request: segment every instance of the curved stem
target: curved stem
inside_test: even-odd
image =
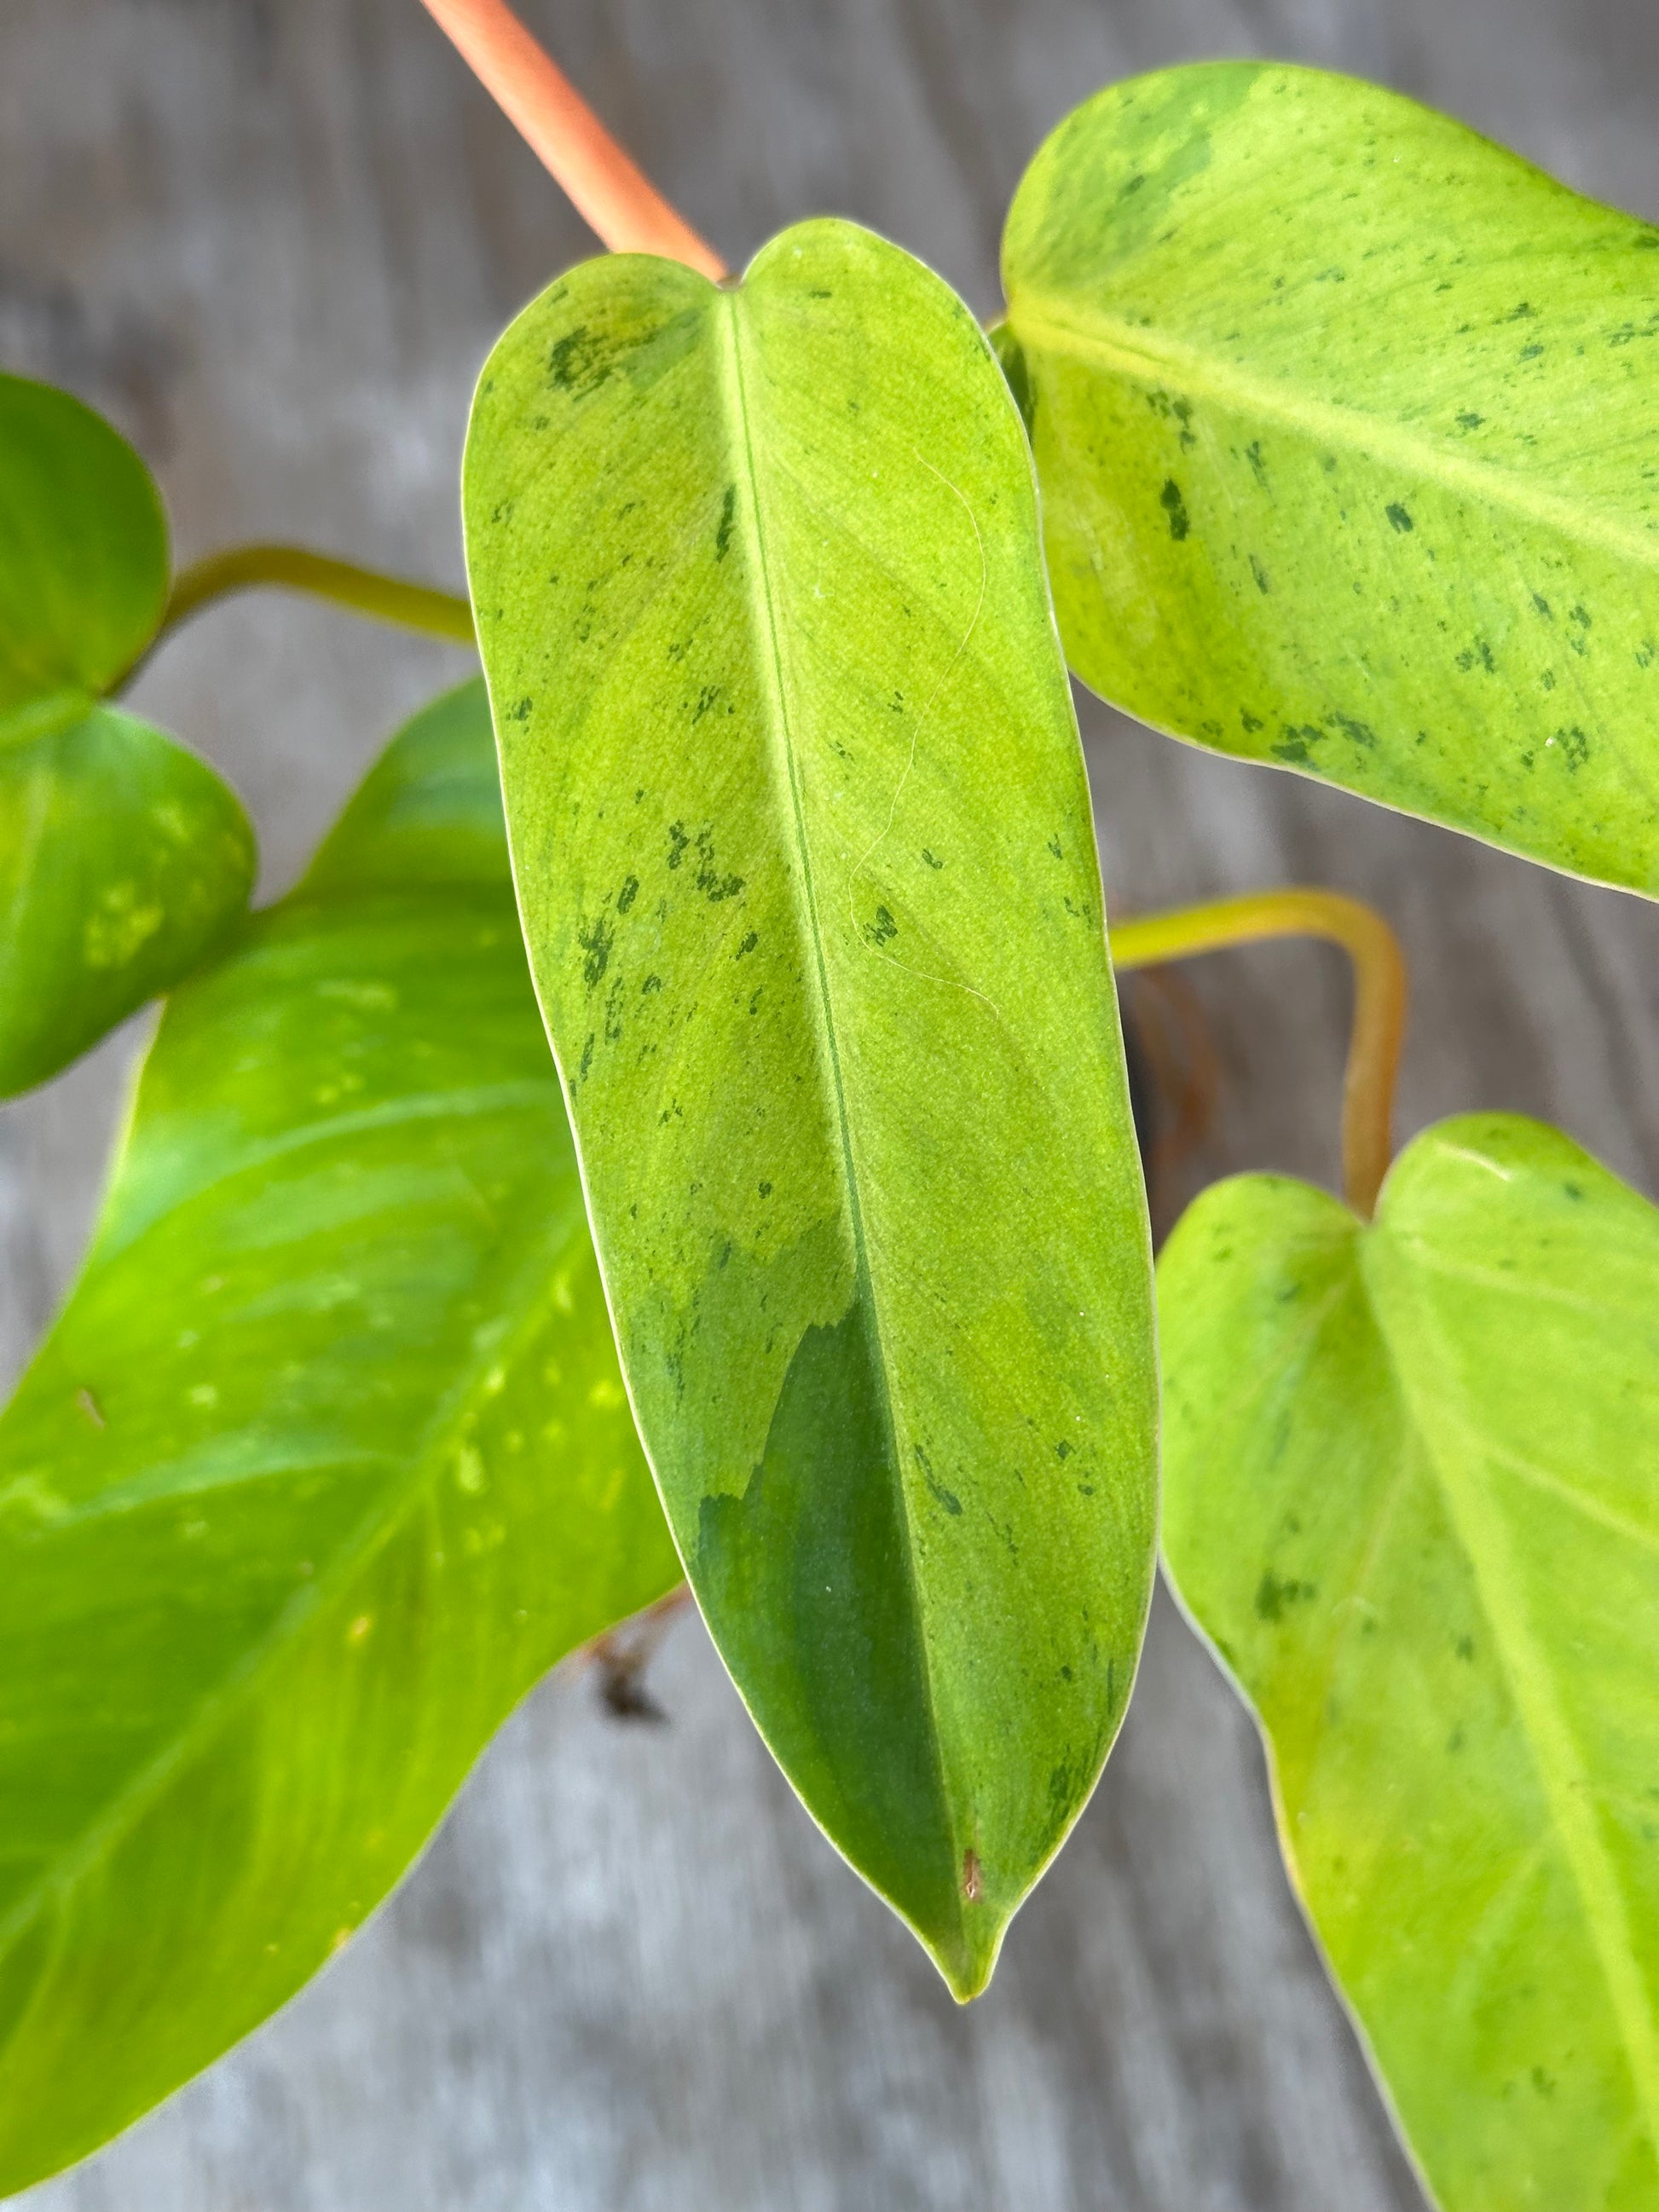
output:
[[[158,637],[165,635],[208,603],[234,592],[261,586],[274,586],[323,598],[364,616],[459,643],[476,642],[471,607],[466,599],[286,544],[257,544],[232,548],[205,558],[182,571],[176,579]]]
[[[1337,944],[1348,953],[1354,970],[1355,1004],[1344,1085],[1342,1139],[1345,1195],[1361,1218],[1370,1218],[1389,1162],[1394,1092],[1406,1019],[1407,982],[1405,958],[1393,929],[1376,909],[1337,892],[1286,887],[1115,923],[1109,931],[1114,963],[1121,969],[1154,965],[1245,943],[1288,936],[1313,936]]]
[[[606,246],[614,251],[646,252],[679,260],[717,282],[726,272],[719,257],[657,191],[608,131],[504,0],[425,0],[426,6],[468,64]]]

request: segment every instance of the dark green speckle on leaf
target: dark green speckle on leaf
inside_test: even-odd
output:
[[[1314,1584],[1294,1578],[1280,1579],[1269,1569],[1264,1572],[1257,1587],[1253,1607],[1258,1618],[1265,1621],[1277,1621],[1283,1618],[1288,1608],[1300,1602],[1311,1600],[1317,1593]]]
[[[601,915],[578,933],[578,943],[586,954],[583,965],[584,980],[590,990],[597,986],[605,972],[614,937],[614,927]]]

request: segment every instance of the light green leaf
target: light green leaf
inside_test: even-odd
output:
[[[167,529],[158,494],[139,457],[105,422],[64,392],[0,374],[0,1097],[18,1093],[56,1073],[147,1000],[200,964],[246,905],[257,860],[252,831],[234,794],[206,765],[149,725],[94,703],[126,673],[157,630],[169,589]]]
[[[154,994],[197,966],[213,951],[246,903],[257,860],[252,830],[234,795],[211,769],[160,731],[124,712],[94,707],[62,727],[9,745],[0,731],[0,1097],[17,1094],[58,1071]]]
[[[1449,2212],[1637,2212],[1659,2196],[1659,1212],[1557,1132],[1510,1115],[1447,1121],[1414,1141],[1393,1168],[1372,1228],[1304,1184],[1258,1175],[1213,1187],[1188,1212],[1158,1264],[1165,1389],[1166,1559],[1181,1595],[1259,1715],[1270,1751],[1282,1842],[1298,1889],[1431,2185]]]
[[[490,358],[477,399],[465,465],[469,559],[532,971],[566,1083],[625,1375],[680,1549],[717,1643],[768,1742],[828,1835],[918,1932],[959,1997],[984,1985],[1006,1923],[1085,1802],[1125,1706],[1145,1616],[1153,1547],[1155,1392],[1145,1224],[1081,754],[1041,574],[1029,455],[982,333],[939,279],[868,233],[829,220],[785,232],[729,289],[665,262],[622,256],[579,267],[524,313]]]
[[[483,686],[476,679],[441,696],[404,726],[373,766],[313,857],[301,891],[318,898],[400,890],[414,883],[435,889],[471,886],[497,895],[511,883],[499,771]]]
[[[1659,405],[1659,230],[1585,200],[1462,127],[1384,89],[1279,64],[1226,63],[1176,69],[1108,88],[1072,115],[1039,150],[1012,204],[1003,252],[1009,317],[999,343],[1030,422],[1043,492],[1048,557],[1069,659],[1088,684],[1144,720],[1218,750],[1298,769],[1588,877],[1659,894],[1659,508],[1653,428]]]
[[[0,2190],[12,2190],[88,2151],[281,2004],[351,1932],[404,1871],[497,1723],[560,1654],[669,1588],[679,1571],[631,1425],[590,1243],[568,1126],[526,973],[498,819],[489,865],[490,738],[480,685],[418,717],[372,776],[299,893],[249,924],[233,954],[172,1000],[144,1070],[88,1268],[0,1425]]]

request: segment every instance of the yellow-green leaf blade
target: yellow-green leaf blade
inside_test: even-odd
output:
[[[1358,2017],[1417,2156],[1446,2212],[1529,2206],[1591,2212],[1647,2204],[1659,2185],[1659,1728],[1651,1689],[1659,1640],[1659,1338],[1652,1319],[1659,1214],[1559,1133],[1510,1116],[1480,1116],[1427,1132],[1397,1162],[1371,1229],[1304,1185],[1253,1176],[1206,1192],[1171,1239],[1158,1274],[1166,1397],[1166,1555],[1182,1595],[1258,1712],[1272,1754],[1285,1854],[1335,1973]]]
[[[919,1931],[959,1995],[983,1985],[1005,1923],[1086,1798],[1124,1706],[1145,1615],[1154,1512],[1153,1389],[1144,1224],[1081,757],[1041,575],[1029,457],[984,340],[960,301],[908,257],[846,224],[820,222],[784,234],[732,291],[642,258],[589,264],[560,282],[507,332],[482,379],[465,462],[469,562],[533,973],[567,1085],[625,1373],[680,1548],[716,1639],[769,1743],[831,1838]]]
[[[1652,894],[1659,886],[1659,489],[1652,428],[1659,389],[1659,231],[1581,198],[1460,125],[1376,86],[1279,64],[1225,63],[1175,69],[1108,88],[1074,113],[1041,149],[1015,198],[1004,246],[1009,319],[1000,343],[1031,424],[1057,606],[1072,665],[1105,696],[1179,737],[1329,780],[1564,868]]]
[[[493,871],[483,857],[494,758],[481,685],[420,716],[372,776],[301,892],[251,923],[234,952],[173,997],[149,1055],[88,1268],[0,1424],[0,2190],[12,2190],[86,2152],[194,2072],[288,1997],[373,1909],[417,1851],[495,1725],[566,1650],[662,1593],[679,1571],[628,1411],[585,1218],[573,1149],[524,961],[497,809]]]

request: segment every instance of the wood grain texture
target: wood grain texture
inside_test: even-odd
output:
[[[617,1722],[580,1677],[553,1680],[509,1725],[409,1885],[319,1981],[228,2061],[86,2167],[21,2199],[35,2212],[1407,2212],[1421,2202],[1278,1868],[1259,1753],[1249,1723],[1163,1601],[1124,1737],[1079,1830],[1012,1932],[991,1996],[958,2014],[917,1948],[823,1844],[768,1762],[698,1627],[683,1620],[653,1671],[666,1726]],[[8,0],[0,15],[0,364],[63,381],[112,415],[161,470],[186,558],[240,536],[287,537],[459,585],[456,470],[471,376],[507,314],[589,240],[412,0]],[[797,216],[842,211],[902,240],[988,309],[1002,208],[1036,139],[1085,90],[1125,71],[1200,53],[1267,52],[1369,73],[1449,108],[1591,191],[1659,216],[1659,21],[1644,0],[544,0],[526,9],[567,70],[698,228],[735,260]],[[1119,909],[1304,878],[1376,899],[1401,926],[1416,968],[1401,1133],[1462,1107],[1508,1107],[1553,1118],[1651,1193],[1659,1186],[1659,915],[1309,785],[1186,751],[1092,707],[1085,713],[1109,895]],[[157,658],[135,703],[198,743],[237,782],[262,830],[268,890],[284,886],[385,732],[464,659],[275,599],[208,616]],[[1188,970],[1219,1054],[1221,1114],[1160,1203],[1245,1164],[1334,1178],[1346,988],[1334,952],[1274,946],[1217,957]],[[0,1370],[19,1366],[76,1263],[133,1037],[0,1115]]]

